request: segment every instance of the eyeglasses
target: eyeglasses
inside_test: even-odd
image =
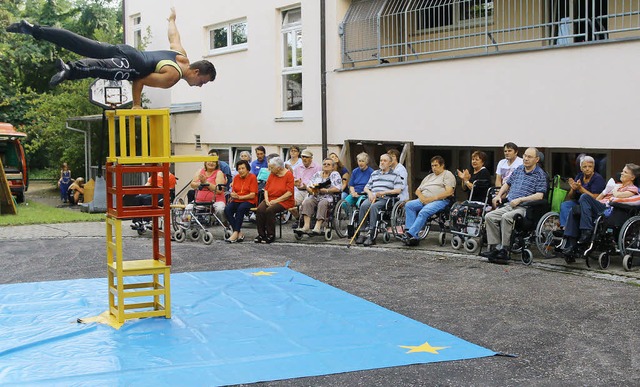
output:
[[[333,164],[331,163],[323,163],[323,166],[333,166]]]

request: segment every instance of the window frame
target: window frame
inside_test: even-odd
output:
[[[142,29],[142,17],[140,13],[130,16],[132,28],[132,39],[133,47],[140,50],[143,42]]]
[[[419,28],[417,25],[412,34],[419,34],[439,32],[448,31],[448,30],[464,28],[474,28],[480,26],[489,25],[493,25],[493,13],[495,0],[493,0],[486,2],[492,4],[491,11],[491,15],[479,17],[477,18],[463,19],[462,10],[463,10],[462,3],[467,2],[471,2],[474,0],[463,0],[454,2],[450,5],[452,8],[452,23],[450,24],[428,28]],[[414,12],[416,11],[411,11],[407,10],[407,12]]]
[[[302,8],[299,4],[298,6],[281,10],[280,38],[282,51],[281,52],[281,74],[280,78],[281,86],[281,99],[280,103],[281,117],[286,118],[303,118],[304,104],[300,110],[287,110],[289,94],[286,81],[288,76],[300,74],[301,80],[300,84],[303,85],[303,54],[304,41],[302,15]],[[287,22],[291,11],[297,11],[301,14],[299,20],[292,22]],[[293,32],[294,40],[294,45],[290,47],[288,44],[288,36]],[[287,60],[289,51],[291,51],[291,66],[288,66]],[[303,86],[301,86],[300,97],[303,100]],[[303,44],[298,47],[298,35]],[[300,63],[298,66],[298,49],[300,50]]]
[[[208,54],[210,56],[234,52],[246,50],[248,49],[249,35],[249,30],[247,18],[236,19],[208,26],[206,30]],[[212,47],[212,35],[214,30],[226,28],[227,32],[227,45],[223,47],[217,48]],[[233,25],[244,24],[245,26],[245,37],[246,41],[242,43],[233,44]]]

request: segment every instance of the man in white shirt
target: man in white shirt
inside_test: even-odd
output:
[[[403,188],[401,192],[398,197],[400,201],[405,201],[409,199],[408,184],[408,173],[406,169],[403,165],[399,163],[400,153],[397,149],[390,149],[386,152],[392,157],[391,169],[402,178]]]
[[[509,177],[516,168],[523,164],[522,158],[518,157],[518,147],[514,142],[509,142],[503,145],[505,158],[498,163],[496,171],[495,186],[500,187],[507,182]]]

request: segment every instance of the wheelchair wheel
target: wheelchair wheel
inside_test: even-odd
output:
[[[345,200],[340,200],[336,205],[334,209],[333,221],[333,225],[336,235],[340,238],[345,238],[348,234],[348,227],[350,223],[351,219],[352,209],[351,205]]]
[[[406,202],[402,201],[398,201],[394,206],[392,210],[391,217],[391,227],[394,237],[400,239],[405,231],[404,227],[405,223],[405,212],[404,207]]]
[[[640,216],[633,216],[624,223],[620,229],[618,240],[618,249],[623,257],[624,256],[636,251],[640,251]]]
[[[332,230],[331,228],[327,228],[324,233],[324,237],[326,241],[331,241],[333,236],[332,234]]]
[[[630,255],[628,254],[623,257],[623,259],[622,264],[625,271],[631,271],[632,269],[633,261],[633,257]]]
[[[185,241],[186,237],[186,235],[184,231],[180,229],[179,229],[174,232],[173,236],[176,242],[181,243]]]
[[[211,232],[207,231],[205,231],[202,236],[202,240],[205,245],[210,245],[213,241],[213,235]]]
[[[382,234],[382,241],[386,244],[390,243],[391,239],[391,234],[387,231],[385,230]]]
[[[475,254],[478,252],[480,245],[477,240],[473,238],[468,238],[464,243],[464,247],[465,251],[471,254]]]
[[[440,232],[440,234],[438,236],[438,241],[440,246],[444,246],[446,243],[446,233],[444,232]]]
[[[598,258],[598,262],[601,269],[606,269],[609,267],[610,259],[609,254],[606,252],[604,252],[600,254]]]
[[[224,233],[224,239],[229,239],[232,234],[232,230],[228,228],[225,228]]]
[[[187,235],[188,238],[192,241],[197,241],[200,237],[200,230],[196,229],[190,229],[192,230],[188,230]]]
[[[531,265],[533,261],[533,253],[528,249],[523,249],[521,255],[521,259],[524,264],[528,266],[529,265]]]
[[[462,238],[458,235],[454,235],[451,240],[451,245],[453,249],[458,250],[462,248],[464,243],[463,244]]]
[[[549,212],[542,216],[542,217],[539,221],[536,228],[535,235],[536,246],[540,253],[546,258],[556,257],[555,248],[560,242],[560,238],[554,237],[553,232],[560,228],[559,218],[559,214],[555,212]]]

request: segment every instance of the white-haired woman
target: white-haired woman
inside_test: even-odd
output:
[[[603,191],[606,185],[606,181],[599,173],[595,172],[595,161],[593,157],[586,155],[581,155],[580,164],[580,172],[576,175],[575,179],[568,179],[571,189],[566,196],[568,200],[562,203],[560,209],[560,224],[563,229],[573,208],[578,204],[578,200],[582,194],[587,194],[595,198]]]
[[[271,173],[268,178],[264,188],[264,199],[259,205],[256,212],[256,220],[258,235],[253,242],[260,243],[272,243],[275,239],[275,228],[276,214],[284,211],[292,207],[295,203],[293,194],[294,190],[294,181],[293,174],[286,168],[283,160],[279,157],[273,157],[268,163]]]

